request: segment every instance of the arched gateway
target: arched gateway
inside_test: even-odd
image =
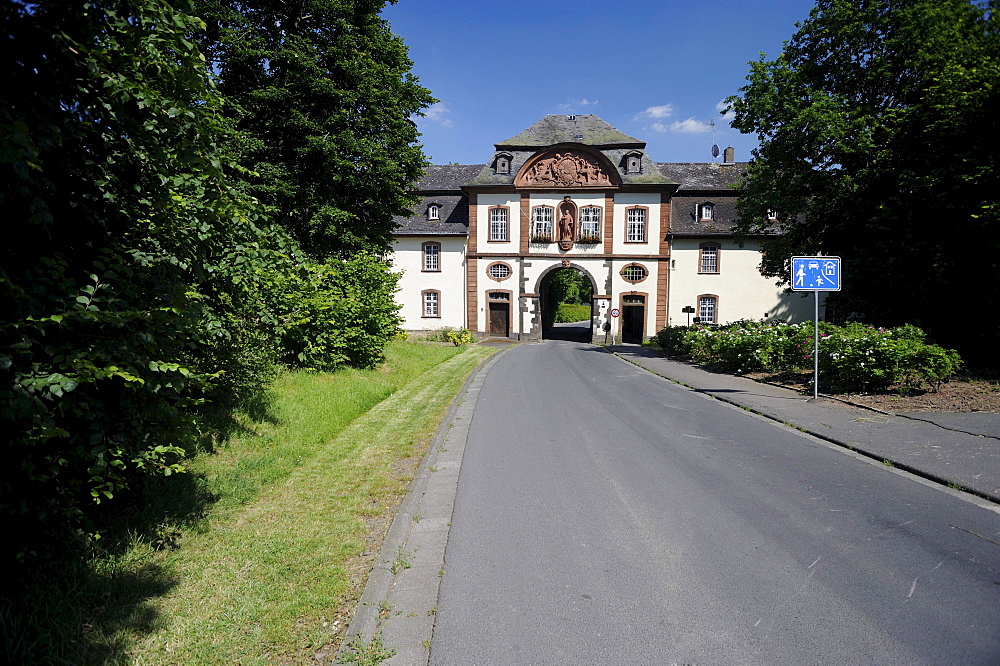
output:
[[[558,264],[554,264],[543,272],[539,277],[534,291],[538,294],[538,311],[536,319],[541,323],[540,337],[544,339],[564,339],[590,342],[604,333],[598,320],[598,312],[594,306],[594,295],[599,293],[596,280],[586,269],[567,260],[563,260]],[[579,276],[573,282],[585,282],[588,286],[583,304],[587,306],[588,316],[581,321],[570,323],[555,323],[559,302],[552,284],[558,275],[569,273],[574,277]]]
[[[514,137],[497,144],[487,164],[430,166],[417,192],[421,199],[412,216],[395,218],[400,227],[394,235],[394,267],[403,271],[399,296],[405,329],[468,328],[481,338],[541,339],[545,337],[546,279],[558,269],[572,268],[586,275],[593,285],[590,338],[598,342],[610,339],[641,342],[669,323],[685,323],[687,309],[709,312],[716,322],[779,313],[787,320],[808,319],[810,307],[793,302],[756,270],[761,256],[753,242],[736,246],[731,230],[738,192],[733,188],[745,165],[732,163],[678,164],[653,162],[645,152],[645,143],[618,130],[594,115],[561,116],[549,115]],[[700,214],[711,201],[712,217]]]

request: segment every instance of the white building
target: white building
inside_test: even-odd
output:
[[[509,140],[495,144],[495,151],[486,165],[431,166],[417,188],[421,201],[411,218],[396,218],[394,267],[403,271],[399,298],[406,330],[469,329],[479,336],[537,340],[545,337],[546,281],[555,270],[569,267],[581,271],[594,285],[591,324],[592,339],[604,341],[606,332],[625,342],[640,342],[667,325],[684,324],[695,317],[714,323],[775,317],[791,322],[812,318],[812,300],[787,293],[759,273],[760,249],[749,242],[742,249],[733,242],[732,230],[738,193],[734,188],[745,165],[733,162],[730,148],[723,163],[656,163],[645,153],[645,142],[628,136],[593,115],[549,115]]]

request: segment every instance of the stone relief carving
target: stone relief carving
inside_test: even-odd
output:
[[[556,152],[553,156],[542,158],[527,170],[522,177],[522,185],[550,185],[563,187],[582,186],[608,186],[613,184],[609,176],[602,166],[593,157],[569,152]]]

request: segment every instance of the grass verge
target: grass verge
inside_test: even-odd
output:
[[[163,521],[157,539],[135,536],[123,547],[108,549],[57,591],[40,583],[40,595],[60,595],[72,608],[61,608],[58,598],[44,614],[71,615],[69,635],[54,663],[222,664],[316,663],[317,654],[329,664],[396,507],[443,414],[470,372],[494,349],[475,346],[461,347],[396,342],[388,351],[389,362],[380,369],[329,374],[288,373],[276,382],[268,409],[236,415],[239,427],[229,438],[193,458],[184,484],[164,493],[163,505],[190,502],[193,495],[203,499],[200,516]]]

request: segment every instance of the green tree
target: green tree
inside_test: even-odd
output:
[[[121,493],[145,474],[170,474],[195,435],[195,416],[204,401],[258,384],[277,353],[266,348],[275,320],[256,308],[260,301],[247,269],[268,260],[270,237],[252,222],[252,208],[225,183],[217,99],[202,56],[189,38],[202,27],[184,1],[31,4],[4,0],[6,84],[0,92],[0,164],[4,218],[11,223],[0,250],[0,401],[6,462],[0,475],[0,514],[9,534],[33,535],[34,545],[5,538],[0,558],[58,551],[69,527],[83,528],[82,517]]]
[[[553,304],[562,303],[588,303],[592,300],[593,286],[588,277],[576,269],[567,268],[554,271],[548,282],[548,297]]]
[[[406,214],[415,200],[407,193],[427,165],[412,116],[435,101],[413,76],[406,49],[379,14],[386,0],[305,0],[293,3],[275,1],[196,0],[199,13],[209,26],[201,43],[228,104],[228,113],[239,134],[235,146],[245,190],[264,203],[273,219],[289,231],[311,257],[346,257],[363,250],[382,255],[390,246],[393,215]]]
[[[986,357],[999,334],[995,316],[1000,290],[1000,235],[997,231],[1000,178],[996,151],[983,142],[1000,132],[996,110],[1000,97],[1000,34],[995,0],[987,7],[964,0],[820,0],[777,59],[752,62],[747,84],[729,102],[735,114],[734,127],[761,139],[742,185],[738,229],[744,236],[774,233],[762,265],[764,272],[788,280],[790,257],[797,254],[839,254],[844,260],[845,291],[838,295],[835,307],[869,322],[888,325],[914,321],[940,340]],[[777,212],[777,224],[767,220],[769,210]]]

